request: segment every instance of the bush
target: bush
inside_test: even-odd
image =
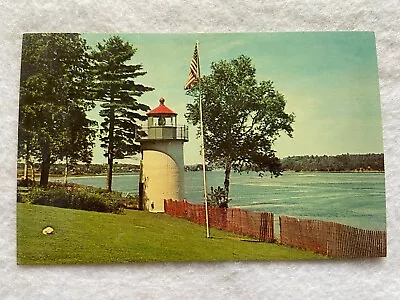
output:
[[[215,190],[212,186],[211,188],[211,192],[207,194],[207,202],[212,206],[217,206],[220,208],[228,208],[228,205],[231,200],[232,199],[228,199],[225,189],[218,186]]]
[[[37,183],[33,180],[29,179],[23,179],[25,178],[18,180],[17,181],[17,186],[20,187],[29,187],[37,185],[35,184]]]
[[[123,203],[125,208],[133,209],[138,210],[139,208],[139,195],[130,195],[128,194],[123,197]]]
[[[51,188],[33,188],[28,192],[22,195],[21,194],[22,202],[27,202],[27,203],[65,208],[112,213],[122,213],[124,208],[123,200],[120,194],[116,193],[107,193],[100,189],[93,188],[89,187],[85,188],[79,188],[69,187],[65,188],[59,187],[53,187]]]
[[[18,190],[17,192],[17,203],[24,203],[24,200],[20,192]]]

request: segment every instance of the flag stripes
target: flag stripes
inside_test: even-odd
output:
[[[193,56],[191,61],[189,74],[184,88],[185,90],[190,89],[192,84],[196,82],[197,82],[198,64],[198,54],[197,43],[196,43]]]

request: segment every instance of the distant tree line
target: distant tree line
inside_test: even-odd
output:
[[[281,165],[283,170],[288,171],[322,171],[329,172],[352,171],[384,171],[384,154],[341,154],[343,155],[330,156],[324,155],[320,156],[316,155],[294,156],[286,157],[280,160]],[[106,174],[108,170],[108,164],[78,164],[73,166],[70,170],[71,175],[93,175]],[[140,171],[140,165],[117,163],[113,163],[113,173],[134,173]],[[65,163],[55,163],[50,168],[50,175],[64,175]],[[185,171],[202,171],[202,164],[192,164],[190,165],[185,165]],[[223,166],[213,165],[206,165],[207,171],[212,171],[219,168],[223,168]],[[32,166],[38,174],[40,171],[40,163],[37,163]],[[18,163],[18,170],[22,171],[24,167],[24,163]],[[243,170],[247,172],[252,170]]]
[[[202,164],[193,164],[191,165],[185,165],[185,171],[202,171],[203,169],[203,168]],[[211,171],[215,168],[211,165],[206,165],[206,171]]]
[[[78,164],[71,167],[69,171],[71,175],[98,175],[102,174],[103,175],[107,173],[108,169],[108,164]],[[130,164],[122,164],[114,161],[113,168],[113,173],[125,173],[140,172],[140,165]],[[50,175],[64,175],[65,169],[65,163],[56,163],[50,166]],[[32,166],[35,168],[35,171],[38,175],[40,172],[40,165],[41,164],[37,163]],[[24,164],[18,162],[18,168],[20,174],[24,168]]]
[[[70,175],[105,175],[108,171],[108,164],[76,164],[69,167],[69,171]],[[123,173],[140,172],[140,165],[132,164],[126,164],[114,162],[113,167],[113,173]],[[64,175],[66,166],[65,163],[55,163],[50,166],[50,175]],[[185,171],[202,171],[202,164],[193,164],[191,165],[184,165]],[[33,169],[35,174],[40,174],[40,163],[31,164]],[[24,163],[18,163],[17,166],[20,175],[21,175],[25,166]],[[206,168],[207,171],[211,171],[215,169],[213,165],[207,165]]]
[[[80,164],[74,166],[71,170],[71,175],[93,175],[106,174],[108,171],[108,164],[94,164],[86,165]],[[113,173],[126,173],[139,172],[141,166],[132,164],[122,164],[114,162],[113,167]],[[58,175],[62,175],[65,165],[63,164],[56,164],[51,167],[50,172],[52,174]]]
[[[344,154],[333,156],[321,155],[323,156],[314,155],[296,156],[292,156],[281,159],[281,162],[283,170],[300,171],[324,171],[328,172],[353,171],[384,171],[384,156],[381,152],[380,154]]]

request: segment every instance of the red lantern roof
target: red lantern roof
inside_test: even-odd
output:
[[[160,98],[159,102],[160,102],[159,106],[158,106],[146,114],[149,116],[161,116],[159,115],[166,116],[174,116],[178,114],[176,113],[166,106],[164,104],[165,100],[164,98]]]

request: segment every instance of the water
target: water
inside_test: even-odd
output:
[[[385,230],[386,224],[386,210],[384,188],[384,173],[295,173],[287,172],[279,178],[261,177],[254,173],[242,174],[232,173],[231,178],[230,207],[239,207],[243,209],[255,211],[268,211],[278,215],[295,216],[301,218],[316,219],[336,222],[360,228],[375,230]],[[186,199],[193,203],[202,203],[202,172],[185,172],[185,181]],[[113,175],[113,190],[132,193],[138,193],[138,174]],[[101,187],[105,187],[106,180],[105,176],[94,176],[90,177],[80,177],[70,178],[70,182]],[[207,172],[207,181],[208,187],[222,185],[224,177],[223,171]]]

